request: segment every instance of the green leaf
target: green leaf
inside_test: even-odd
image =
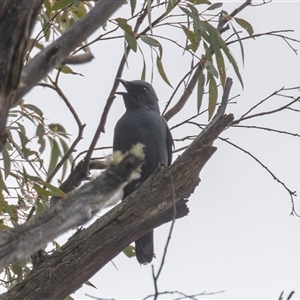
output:
[[[198,10],[192,5],[188,4],[189,9],[190,8],[192,15],[193,22],[194,36],[194,48],[197,50],[200,44],[201,36],[201,29],[202,25],[200,21],[199,14]]]
[[[18,278],[20,278],[22,274],[22,268],[17,264],[12,264],[11,267],[15,275],[17,275]]]
[[[57,67],[57,69],[60,69],[62,73],[67,74],[77,75],[84,76],[83,74],[73,71],[74,70],[70,67],[66,65],[61,66],[63,67]]]
[[[42,202],[38,201],[35,202],[36,213],[38,214],[44,211],[45,211],[45,206]]]
[[[131,16],[133,16],[136,6],[137,0],[130,0],[131,12]]]
[[[30,156],[31,155],[35,154],[36,152],[26,147],[26,146],[29,141],[28,137],[23,133],[19,131],[17,131],[19,135],[21,143],[21,145],[22,149],[21,149],[16,145],[14,146],[19,149],[22,150],[21,151],[26,158]]]
[[[38,140],[38,144],[40,144],[39,152],[42,153],[43,153],[46,147],[46,142],[44,138],[40,137]]]
[[[244,67],[244,50],[243,45],[241,41],[241,39],[237,31],[233,25],[231,23],[233,30],[237,36],[238,37],[238,41],[240,46],[242,58],[243,65]]]
[[[52,148],[51,152],[51,156],[49,165],[48,170],[48,174],[51,174],[56,166],[58,161],[58,159],[61,155],[59,147],[57,141],[54,139],[49,137],[49,140],[51,144]]]
[[[187,9],[183,7],[179,6],[179,7],[188,17],[193,18],[193,16],[191,12]]]
[[[34,184],[33,187],[36,192],[40,195],[51,196],[51,193],[42,187],[37,184]]]
[[[206,0],[187,0],[190,2],[194,4],[195,5],[204,4],[208,4],[209,5],[212,3],[210,1]]]
[[[61,124],[57,123],[52,123],[48,125],[49,129],[55,133],[59,135],[63,136],[67,138],[68,136],[68,135],[65,129]]]
[[[121,28],[124,30],[125,34],[125,39],[129,47],[135,52],[137,51],[137,43],[136,38],[131,26],[128,23],[127,25],[127,20],[123,18],[117,18],[116,21],[120,27]]]
[[[224,61],[222,53],[220,49],[220,46],[218,42],[219,40],[219,31],[212,26],[208,23],[207,25],[207,29],[210,36],[211,41],[211,45],[215,53],[217,65],[220,77],[221,82],[223,87],[225,86],[226,74]]]
[[[3,190],[9,195],[10,195],[10,194],[5,183],[3,179],[3,177],[1,169],[0,168],[0,193],[1,193],[0,196],[0,198],[2,193],[1,192]],[[1,200],[0,202],[1,204]]]
[[[152,34],[152,20],[151,22],[152,17],[151,10],[152,0],[145,0],[146,3],[147,1],[147,14],[149,26],[151,34]]]
[[[35,112],[35,113],[41,117],[43,117],[43,113],[37,106],[30,104],[24,104],[24,107]]]
[[[40,137],[44,135],[45,135],[45,130],[43,125],[39,123],[36,129],[36,136]]]
[[[171,87],[172,87],[172,86],[169,81],[166,75],[163,67],[162,62],[159,56],[157,54],[157,67],[160,75],[165,82]]]
[[[59,10],[67,6],[73,2],[75,0],[56,0],[53,5],[52,7],[52,11],[57,10]]]
[[[98,288],[89,281],[85,281],[87,282],[83,283],[96,289]]]
[[[194,32],[190,30],[190,29],[183,25],[181,25],[182,28],[187,38],[191,43],[191,44],[187,46],[187,48],[192,50],[192,51],[196,52],[197,48],[198,50],[199,44],[200,43],[196,43],[195,39]]]
[[[27,261],[25,257],[24,259],[21,260],[17,263],[20,267],[24,268],[22,267],[26,267],[27,263]]]
[[[160,58],[162,58],[163,48],[162,50],[162,45],[155,39],[146,35],[141,35],[140,37],[142,41],[151,47],[155,47],[159,48],[159,52],[160,54],[159,53]]]
[[[219,8],[223,6],[223,3],[218,2],[211,5],[211,6],[206,9],[208,10],[213,10]]]
[[[36,131],[36,135],[38,138],[38,144],[40,144],[39,152],[41,153],[45,150],[46,144],[44,137],[45,133],[45,130],[43,125],[42,124],[38,124]]]
[[[209,107],[208,105],[209,120],[210,120],[215,110],[218,96],[218,91],[216,82],[213,76],[210,76],[209,87]]]
[[[127,246],[123,251],[123,252],[127,257],[132,258],[130,257],[134,257],[136,256],[135,247],[131,245]]]
[[[16,122],[16,125],[17,123],[22,134],[26,136],[26,130],[24,126],[24,124],[23,126],[20,122]]]
[[[9,229],[9,227],[7,225],[0,223],[0,231],[3,230]]]
[[[33,187],[38,194],[51,197],[53,196],[60,197],[64,197],[65,195],[65,193],[58,188],[53,186],[50,184],[46,182],[44,182],[44,185],[50,190],[47,190],[39,185],[38,184],[34,184]]]
[[[238,66],[228,47],[224,41],[219,36],[219,44],[226,55],[228,59],[232,65],[237,76],[243,88],[244,88],[242,77],[241,77]]]
[[[166,14],[167,15],[171,12],[177,2],[177,0],[168,0],[167,3]]]
[[[199,77],[198,81],[197,98],[197,112],[199,113],[201,106],[204,92],[205,78],[205,74],[202,72]]]
[[[64,162],[62,170],[62,175],[61,180],[63,181],[64,178],[66,174],[68,165],[68,162],[69,160],[72,165],[73,158],[72,153],[69,157],[69,159]],[[59,139],[60,143],[63,150],[63,154],[65,155],[69,149],[69,145],[66,143],[64,139],[60,138]]]
[[[2,155],[4,164],[4,173],[5,179],[7,178],[10,172],[11,168],[11,164],[9,152],[8,152],[6,147],[4,147],[2,151]]]
[[[254,31],[252,25],[250,23],[243,19],[239,18],[234,18],[237,23],[243,28],[247,31],[250,36],[253,35]]]
[[[49,183],[45,182],[43,182],[43,186],[44,185],[48,188],[50,192],[50,196],[63,197],[65,196],[65,193],[60,189],[56,187]]]
[[[204,66],[210,74],[211,74],[217,78],[218,78],[218,73],[216,69],[211,61],[206,61],[204,65]]]
[[[129,33],[125,31],[125,39],[130,48],[135,52],[137,51],[137,43],[135,35],[133,33]]]
[[[161,47],[161,44],[155,39],[146,35],[141,35],[140,37],[142,41],[152,47]]]
[[[15,225],[18,223],[18,216],[16,208],[14,205],[10,205],[6,200],[2,200],[1,202],[0,200],[0,211],[2,211],[8,213],[10,217],[10,220],[14,226]]]
[[[143,67],[141,76],[141,80],[145,80],[146,74],[146,63],[143,55],[142,54],[143,60]]]
[[[76,300],[72,297],[70,296],[66,296],[68,297],[64,298],[64,300]]]

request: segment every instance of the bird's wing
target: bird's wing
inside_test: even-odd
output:
[[[123,153],[127,151],[134,145],[138,142],[140,142],[137,137],[141,137],[141,129],[133,123],[130,120],[130,116],[125,114],[117,123],[115,128],[113,144],[113,151],[119,150]]]

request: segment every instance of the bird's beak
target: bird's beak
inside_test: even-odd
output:
[[[120,82],[125,88],[127,92],[115,92],[115,94],[124,95],[130,93],[131,86],[129,82],[121,78],[116,77],[116,80]]]

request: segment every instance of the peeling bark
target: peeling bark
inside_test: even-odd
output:
[[[211,122],[212,125],[202,132],[176,161],[168,169],[160,168],[143,184],[131,195],[86,229],[80,231],[71,237],[69,241],[40,266],[32,271],[24,281],[18,284],[6,293],[0,296],[0,300],[18,300],[25,299],[29,300],[40,299],[59,300],[74,292],[84,283],[132,242],[152,229],[172,220],[174,203],[176,204],[177,218],[187,215],[188,209],[183,199],[188,198],[200,182],[199,173],[216,150],[212,144],[219,134],[229,126],[233,120],[233,115],[225,115],[217,118]],[[174,192],[171,183],[171,175],[173,179]],[[173,191],[176,195],[173,200]]]

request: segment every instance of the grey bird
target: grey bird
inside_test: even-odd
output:
[[[114,132],[113,149],[114,151],[118,150],[124,153],[130,149],[134,145],[141,142],[145,147],[145,162],[142,167],[141,177],[133,181],[124,188],[123,200],[129,195],[144,181],[152,174],[159,164],[170,165],[172,160],[172,153],[173,139],[165,119],[160,114],[157,96],[151,84],[142,80],[126,81],[117,77],[117,80],[121,82],[125,88],[127,92],[115,92],[122,95],[125,103],[126,111],[116,124]],[[135,241],[135,246],[136,258],[140,264],[150,263],[154,256],[153,233],[153,229]]]

